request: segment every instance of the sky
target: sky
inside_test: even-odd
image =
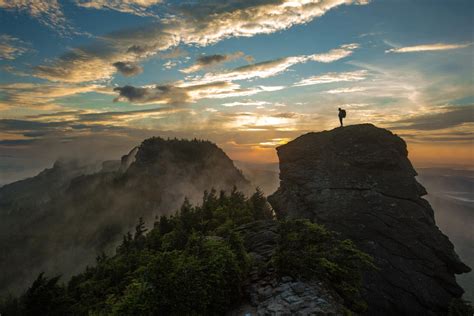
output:
[[[57,158],[117,159],[146,138],[153,136],[208,139],[217,143],[234,160],[258,163],[278,162],[275,147],[305,133],[338,127],[337,108],[347,110],[346,124],[371,123],[390,130],[407,140],[410,156],[416,166],[454,166],[473,167],[474,85],[474,2],[470,0],[198,0],[188,1],[146,0],[0,0],[0,185],[32,175],[51,165]]]

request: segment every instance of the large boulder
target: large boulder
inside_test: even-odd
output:
[[[378,270],[365,272],[363,283],[363,294],[369,306],[367,314],[374,315],[446,315],[451,299],[461,297],[463,290],[456,282],[455,274],[467,272],[471,269],[461,262],[455,252],[452,244],[436,225],[431,205],[421,197],[427,192],[415,179],[416,172],[409,160],[405,142],[399,137],[384,129],[378,128],[370,124],[363,124],[303,135],[287,144],[277,148],[280,164],[280,187],[269,199],[278,217],[307,218],[326,225],[330,229],[338,232],[345,238],[350,238],[364,251],[373,256]]]

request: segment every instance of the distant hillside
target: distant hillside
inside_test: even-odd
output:
[[[146,140],[118,162],[108,161],[101,166],[82,166],[76,162],[58,162],[50,169],[45,170],[35,177],[4,186],[0,190],[0,271],[0,292],[21,290],[43,271],[63,274],[67,277],[80,271],[101,252],[113,249],[124,233],[132,228],[139,216],[150,222],[157,216],[174,212],[187,196],[193,203],[201,200],[203,191],[213,189],[230,191],[234,186],[248,193],[250,184],[223,151],[214,144],[207,141],[167,140],[159,138],[152,138]]]

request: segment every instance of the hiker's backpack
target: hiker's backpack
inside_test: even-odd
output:
[[[346,117],[346,111],[342,109],[340,115],[343,119],[344,118]]]

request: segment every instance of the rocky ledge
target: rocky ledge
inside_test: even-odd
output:
[[[451,300],[464,294],[462,288],[456,283],[455,274],[467,272],[471,269],[461,262],[448,238],[436,227],[432,207],[422,197],[427,191],[415,180],[416,172],[409,160],[405,142],[399,137],[384,129],[369,124],[344,127],[317,133],[309,133],[277,148],[280,164],[280,187],[269,199],[279,218],[308,218],[322,224],[355,242],[359,248],[373,256],[378,269],[364,274],[363,295],[369,306],[367,315],[446,315]]]

